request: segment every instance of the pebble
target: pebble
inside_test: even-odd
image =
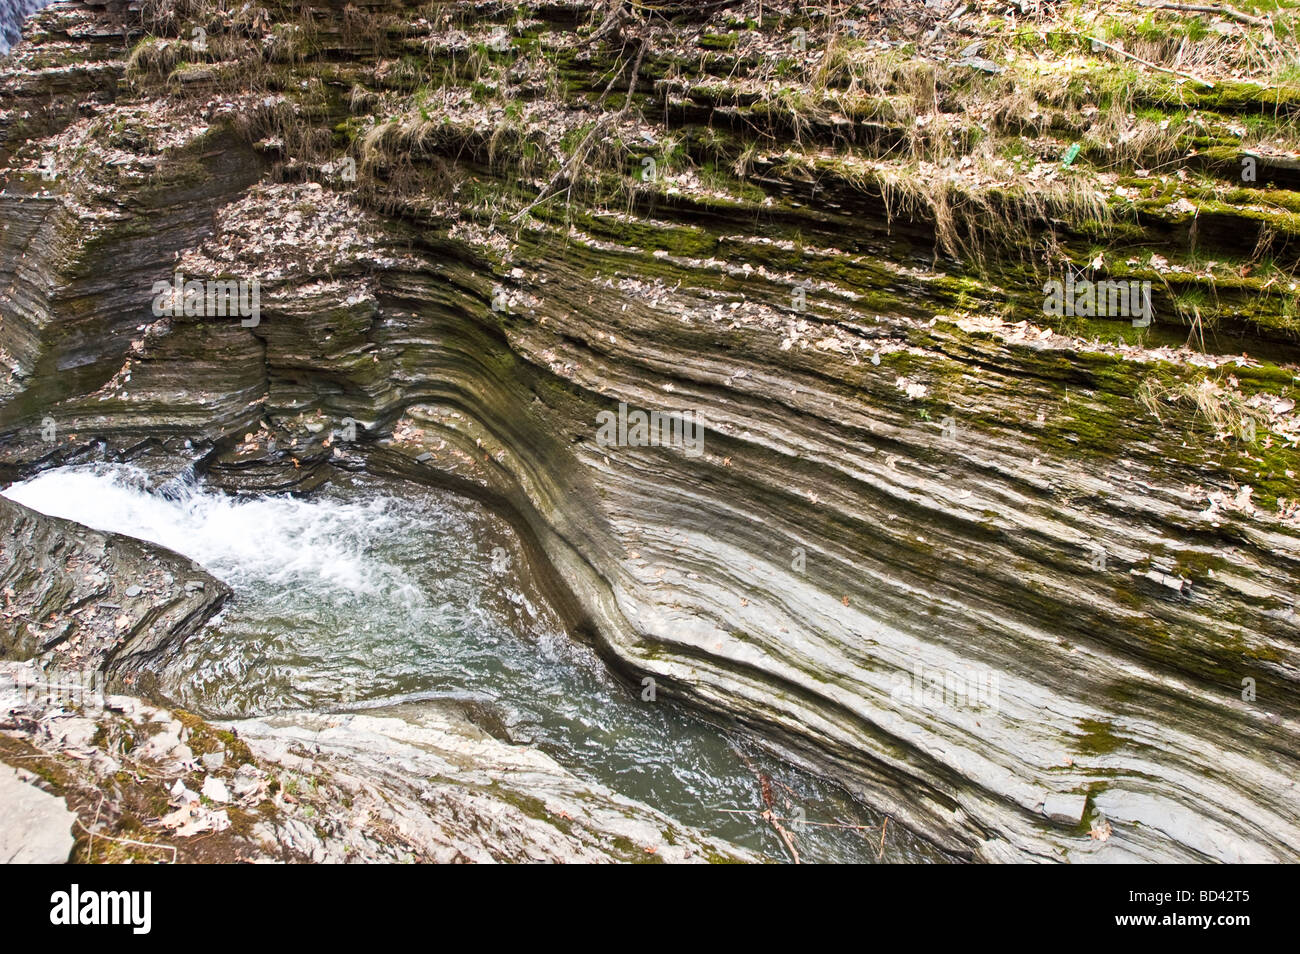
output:
[[[224,782],[215,776],[207,775],[201,789],[201,794],[214,802],[221,803],[226,803],[231,800],[229,792]]]
[[[201,763],[209,772],[218,770],[224,765],[226,754],[224,750],[220,750],[203,754],[200,758]]]

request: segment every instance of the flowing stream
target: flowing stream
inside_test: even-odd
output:
[[[438,698],[465,699],[516,742],[535,744],[569,769],[721,838],[783,858],[784,850],[773,830],[749,812],[763,808],[754,768],[772,777],[776,790],[802,809],[808,822],[879,826],[880,820],[837,788],[766,755],[669,701],[648,702],[611,676],[594,652],[570,638],[549,606],[518,572],[522,553],[509,525],[470,500],[439,491],[365,477],[332,484],[306,499],[283,496],[236,497],[177,480],[155,488],[144,472],[124,464],[50,470],[5,491],[7,497],[41,512],[155,542],[182,554],[231,586],[235,596],[217,620],[187,644],[161,675],[164,691],[178,704],[212,718],[253,717],[284,709],[353,710]],[[880,834],[809,823],[796,837],[804,859],[812,861],[876,861]],[[936,852],[891,824],[882,852],[884,861],[938,861]]]

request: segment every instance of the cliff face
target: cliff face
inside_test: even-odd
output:
[[[32,14],[47,6],[52,0],[5,0],[5,4],[0,4],[0,55],[4,55],[21,37],[24,20]]]
[[[1104,25],[1058,10],[1013,31],[996,4],[922,13],[904,3],[864,12],[859,25],[771,3],[674,8],[647,18],[636,5],[413,3],[148,3],[144,14],[110,1],[55,4],[0,70],[0,358],[0,463],[9,478],[63,461],[154,452],[199,459],[210,480],[245,489],[307,489],[341,466],[454,486],[512,515],[573,627],[631,679],[655,678],[664,704],[690,704],[749,729],[952,852],[981,860],[1294,860],[1300,855],[1296,503],[1294,171],[1288,148],[1300,91],[1233,55],[1248,24],[1197,32],[1192,48],[1156,34],[1118,55]],[[172,283],[257,281],[258,312],[158,314],[156,282]],[[1045,307],[1054,280],[1074,291],[1098,281],[1147,284],[1148,315]],[[704,424],[657,443],[638,439],[638,410]],[[1281,22],[1257,42],[1289,50]],[[356,440],[329,437],[351,420]]]

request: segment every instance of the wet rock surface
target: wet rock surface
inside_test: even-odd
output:
[[[121,862],[547,862],[743,862],[763,859],[688,829],[648,807],[577,778],[535,749],[499,742],[475,727],[452,707],[425,704],[384,713],[285,713],[264,721],[211,724],[187,712],[159,708],[135,697],[80,698],[76,706],[24,688],[41,679],[36,666],[0,662],[0,760],[27,765],[24,782],[0,765],[6,809],[0,846],[19,860]],[[67,832],[76,818],[76,846]]]
[[[4,55],[21,38],[24,19],[47,5],[52,0],[14,0],[0,9],[0,55]]]
[[[723,843],[706,839],[642,805],[569,775],[549,757],[531,747],[504,744],[473,726],[450,706],[410,705],[395,709],[339,714],[296,713],[255,721],[240,721],[231,725],[263,761],[303,773],[310,780],[323,773],[351,797],[353,817],[373,817],[377,825],[390,826],[420,859],[433,861],[680,862],[756,861],[760,859]],[[337,859],[356,850],[345,837],[299,842],[305,834],[290,827],[278,829],[281,837],[315,860]]]
[[[121,535],[101,533],[72,522],[46,516],[0,496],[0,656],[16,659],[42,658],[55,668],[78,673],[97,673],[131,686],[144,665],[158,662],[213,618],[230,595],[230,589],[188,560],[164,548]]]
[[[427,126],[401,77],[409,28],[394,22],[370,36],[329,25],[266,67],[286,90],[302,71],[307,92],[245,98],[159,49],[160,42],[112,4],[56,4],[7,69],[0,133],[8,183],[1,197],[0,475],[11,479],[60,462],[185,449],[213,484],[250,492],[309,491],[339,466],[448,486],[487,501],[514,519],[566,619],[629,679],[655,678],[663,696],[749,730],[959,857],[986,860],[1282,861],[1300,858],[1300,676],[1294,336],[1284,310],[1250,275],[1217,279],[1224,340],[1192,349],[1178,320],[1147,340],[1090,325],[1050,328],[1038,306],[1040,283],[1009,258],[976,277],[931,214],[902,215],[852,170],[768,137],[753,177],[717,191],[684,173],[647,197],[533,217],[516,232],[470,206],[471,181],[498,198],[525,180],[544,193],[550,179],[493,166],[492,134],[506,116],[466,94],[435,103]],[[1128,224],[1138,274],[1187,290],[1206,276],[1167,257],[1198,248],[1227,259],[1291,220],[1257,221],[1253,197],[1192,211],[1143,199]],[[265,761],[282,765],[306,732],[327,739],[328,760],[363,752],[365,738],[415,769],[449,757],[436,715],[399,718],[307,716],[241,728]],[[639,142],[664,138],[665,101],[686,118],[733,114],[741,130],[759,121],[734,87],[685,84],[659,62],[632,90],[646,100],[644,129],[609,109]],[[260,321],[151,314],[149,289],[181,262],[187,277],[262,280]],[[702,449],[599,442],[597,414],[630,410],[694,413],[705,425]],[[362,178],[347,185],[321,167],[340,124]],[[1212,126],[1260,111],[1242,90],[1202,104]],[[1089,263],[1092,234],[1078,221],[1056,233],[1052,212],[1035,225]],[[418,844],[431,857],[482,855],[455,826]],[[278,842],[307,857],[336,857],[348,845],[296,831]],[[38,177],[41,155],[77,143],[86,151],[52,183]],[[803,132],[832,153],[849,150],[830,119]],[[412,825],[422,794],[407,788],[389,822]],[[633,60],[597,46],[574,74]],[[484,814],[500,832],[527,830],[528,812]],[[470,38],[433,27],[432,49],[469,49]],[[410,112],[352,131],[378,103]],[[574,18],[533,10],[549,31],[566,35]],[[238,49],[219,49],[209,70],[242,67]],[[322,76],[352,91],[345,103],[323,92]],[[125,23],[136,55],[130,71],[117,33]],[[231,34],[261,43],[260,25],[236,24]],[[434,795],[471,812],[477,795]],[[503,834],[510,858],[534,850]],[[1236,419],[1205,418],[1206,407],[1235,409]],[[572,852],[609,852],[584,835]],[[565,120],[584,129],[590,100]],[[10,641],[40,641],[15,625]]]

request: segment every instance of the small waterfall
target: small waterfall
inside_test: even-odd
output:
[[[374,594],[409,588],[400,571],[369,554],[376,537],[393,530],[400,519],[395,502],[376,497],[357,502],[324,498],[307,501],[285,496],[239,498],[203,489],[184,479],[170,481],[156,492],[150,492],[145,472],[123,464],[47,471],[4,492],[6,497],[40,512],[76,521],[99,530],[124,534],[156,543],[191,559],[238,591],[262,586],[314,586],[331,593]]]

